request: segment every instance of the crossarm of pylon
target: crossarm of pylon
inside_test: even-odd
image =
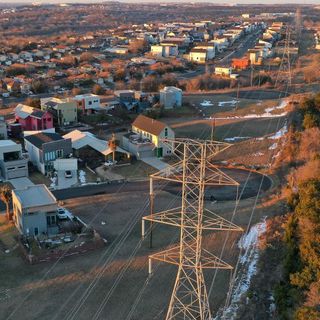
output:
[[[203,213],[203,221],[202,228],[203,230],[222,231],[228,231],[226,230],[235,231],[243,231],[243,229],[235,224],[225,219],[211,211],[206,208]],[[164,211],[143,217],[143,219],[149,221],[174,226],[181,227],[181,207],[177,207],[169,210]],[[186,223],[185,226],[187,228],[197,228],[197,225],[193,225],[191,221],[197,221],[191,219],[190,223]],[[185,218],[191,218],[189,213],[189,215],[185,215]]]
[[[183,146],[186,146],[191,152],[191,157],[197,158],[201,155],[196,152],[192,152],[192,150],[197,150],[197,146],[201,147],[201,144],[205,144],[208,150],[207,155],[208,159],[211,159],[219,153],[225,150],[231,146],[231,144],[223,142],[218,141],[206,140],[197,140],[185,138],[180,138],[170,139],[164,138],[159,140],[170,149],[171,149],[173,154],[175,154],[178,159],[182,160],[184,156]]]
[[[235,186],[239,186],[239,183],[232,178],[217,167],[218,166],[212,165],[208,160],[206,163],[206,172],[205,185],[224,185]]]
[[[200,261],[202,262],[198,265],[188,264],[188,260],[181,263],[182,266],[188,268],[195,268],[199,269],[203,268],[210,269],[221,269],[232,270],[233,267],[219,258],[208,251],[203,249]],[[149,258],[155,260],[175,265],[180,266],[180,246],[175,247],[171,248],[149,256]]]
[[[213,165],[208,162],[206,166],[205,185],[208,186],[218,185],[233,186],[237,186],[240,184],[225,173],[216,166]],[[152,179],[171,181],[171,182],[182,183],[183,181],[182,168],[182,164],[183,163],[179,162],[175,164],[167,167],[161,170],[156,173],[151,175]],[[199,180],[197,176],[198,167],[195,167],[194,174],[189,173],[191,174],[187,177],[185,177],[185,183],[190,184],[199,184]]]
[[[203,213],[203,223],[202,228],[205,230],[212,230],[231,231],[235,231],[244,232],[243,228],[240,227],[230,221],[227,220],[208,209],[205,209]]]

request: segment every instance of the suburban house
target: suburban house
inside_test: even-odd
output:
[[[139,159],[147,157],[161,157],[172,154],[172,150],[161,142],[161,140],[166,138],[170,139],[174,139],[175,135],[173,130],[168,126],[164,123],[154,119],[147,117],[143,115],[139,115],[132,124],[131,132],[123,136],[122,144],[123,148],[133,154]]]
[[[207,60],[207,50],[202,48],[194,48],[190,51],[189,55],[189,59],[191,62],[195,62],[200,64],[204,64]]]
[[[217,75],[226,76],[230,76],[232,73],[232,67],[223,66],[217,67],[219,66],[215,67],[215,74]]]
[[[182,90],[173,86],[168,86],[160,90],[160,105],[162,106],[166,109],[171,109],[175,107],[181,107],[182,105]]]
[[[215,39],[210,41],[210,43],[213,43],[218,51],[220,52],[228,48],[229,44],[228,38],[223,36],[217,36]]]
[[[53,117],[50,112],[38,109],[22,104],[18,104],[15,109],[15,116],[16,122],[20,124],[23,130],[34,130],[36,131],[49,129],[53,128]]]
[[[61,158],[69,158],[72,152],[72,148],[71,139],[65,139],[60,135],[56,133],[41,132],[35,134],[24,137],[25,148],[28,152],[29,156],[29,160],[36,166],[41,173],[45,175],[53,171],[54,167],[54,160]]]
[[[206,59],[209,60],[213,59],[215,56],[215,44],[211,43],[201,43],[194,47],[194,49],[203,49],[207,51]]]
[[[25,236],[37,236],[42,234],[51,235],[57,234],[59,230],[57,223],[57,211],[58,207],[57,200],[44,184],[32,185],[24,189],[15,189],[12,191],[13,219],[18,231]]]
[[[247,69],[250,65],[250,59],[246,58],[235,58],[233,59],[232,60],[232,68],[238,70],[242,70]]]
[[[262,64],[262,57],[260,57],[260,51],[255,49],[252,49],[248,50],[248,51],[250,63],[252,65],[258,65]]]
[[[174,44],[164,43],[166,44],[155,45],[151,46],[151,54],[152,54],[159,57],[166,57],[177,56],[179,53],[178,49],[178,45]]]
[[[43,98],[45,99],[41,99],[41,109],[44,111],[49,111],[53,116],[54,121],[57,125],[62,126],[77,123],[77,102],[71,99],[48,98]]]
[[[78,95],[74,97],[74,99],[77,103],[78,107],[85,113],[93,113],[94,110],[96,110],[100,109],[100,98],[98,95],[92,94],[85,94],[81,95]]]
[[[11,140],[0,140],[0,161],[1,175],[4,180],[7,180],[15,178],[26,177],[28,176],[28,160],[22,156],[22,148],[21,144],[18,144]]]
[[[92,162],[98,165],[103,161],[103,162],[110,158],[118,161],[123,159],[126,160],[130,159],[130,153],[115,145],[113,149],[111,142],[109,141],[102,140],[98,138],[93,134],[89,132],[82,132],[78,130],[74,130],[63,136],[64,139],[70,139],[72,144],[73,154],[78,158],[86,161],[87,162]]]

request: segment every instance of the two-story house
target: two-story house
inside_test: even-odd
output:
[[[49,129],[53,128],[53,117],[50,112],[38,109],[22,104],[18,104],[15,109],[15,116],[16,122],[20,124],[23,130],[28,131],[37,131]]]
[[[28,177],[28,160],[22,156],[22,148],[21,144],[18,144],[11,140],[0,140],[0,162],[1,176],[6,180],[23,177]]]
[[[160,90],[160,105],[164,107],[166,109],[171,109],[175,107],[181,107],[182,105],[182,90],[179,88],[172,86],[168,86]]]
[[[154,119],[147,117],[143,115],[139,115],[132,124],[132,132],[129,133],[123,136],[123,148],[133,154],[140,159],[144,157],[153,157],[151,156],[161,157],[172,154],[171,148],[170,148],[161,141],[161,139],[174,139],[175,135],[173,130],[169,126],[164,123]]]
[[[44,184],[32,185],[20,190],[14,189],[12,192],[13,216],[14,223],[21,234],[28,236],[37,236],[41,234],[52,235],[58,233],[59,229],[57,222],[57,211],[58,207],[57,200]]]
[[[77,102],[71,99],[62,99],[56,98],[52,97],[54,98],[45,98],[41,99],[41,109],[44,111],[48,111],[53,115],[54,121],[57,125],[62,126],[77,123]]]
[[[56,133],[40,132],[41,133],[34,134],[24,137],[25,148],[28,152],[29,156],[29,160],[35,165],[42,174],[46,175],[54,170],[54,160],[61,158],[67,158],[71,156],[72,150],[72,146],[71,139],[65,139],[60,135]]]
[[[78,95],[74,97],[74,99],[77,103],[78,106],[85,114],[94,112],[94,110],[100,109],[100,98],[98,95],[92,94],[84,94],[82,95]]]

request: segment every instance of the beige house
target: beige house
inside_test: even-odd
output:
[[[54,118],[58,124],[60,126],[64,126],[70,124],[77,123],[77,102],[71,99],[48,98],[43,98],[45,99],[41,99],[41,108],[42,110],[46,110],[53,114]]]
[[[227,76],[229,77],[232,73],[232,67],[224,66],[218,66],[216,67],[215,68],[215,73],[216,75]]]
[[[207,50],[202,48],[194,48],[190,51],[189,56],[189,60],[193,62],[199,63],[200,64],[204,64],[208,58],[207,57]]]
[[[132,132],[127,135],[129,136],[125,138],[124,148],[128,150],[139,158],[143,158],[142,151],[139,155],[139,150],[143,148],[143,153],[147,156],[152,156],[161,157],[172,154],[172,149],[162,143],[161,140],[166,138],[171,139],[175,139],[175,133],[169,126],[164,123],[154,119],[147,117],[143,115],[139,115],[135,120],[132,125]],[[147,151],[146,146],[148,149]]]

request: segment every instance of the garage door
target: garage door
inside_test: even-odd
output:
[[[10,179],[18,178],[22,177],[26,177],[27,176],[27,172],[26,170],[28,169],[14,169],[16,170],[7,171],[8,175],[7,178]]]
[[[150,157],[154,156],[154,151],[152,150],[143,150],[145,151],[140,151],[139,154],[138,158],[140,159],[143,158]]]

